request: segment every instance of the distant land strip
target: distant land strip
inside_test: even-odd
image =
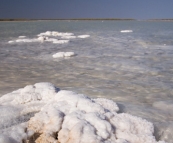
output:
[[[78,18],[64,19],[27,19],[23,18],[19,19],[7,18],[0,18],[0,21],[33,21],[44,20],[42,21],[46,20],[44,21],[49,20],[53,20],[51,21],[56,20],[103,20],[101,21],[106,20],[128,20],[131,21],[129,20],[144,21],[173,21],[173,19],[140,19],[126,18]]]
[[[173,21],[173,19],[148,19],[148,21]]]
[[[43,20],[136,20],[134,19],[129,19],[131,18],[127,19],[115,18],[78,18],[80,19],[76,18],[71,18],[73,19],[0,19],[0,21],[30,21]]]

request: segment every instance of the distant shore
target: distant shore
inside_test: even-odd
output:
[[[99,21],[108,20],[112,21],[117,20],[117,21],[121,20],[126,21],[124,20],[133,21],[173,21],[173,19],[134,19],[128,18],[130,19],[126,18],[128,19],[114,18],[99,18],[101,19],[97,18],[81,18],[77,19],[79,18],[65,19],[11,19],[7,18],[9,19],[3,18],[5,19],[0,19],[0,21],[46,21],[50,20],[48,21],[63,20],[82,20],[80,21],[84,20],[88,21],[87,20],[89,21],[92,20],[90,21],[95,20],[101,20]]]
[[[95,18],[97,19],[93,18],[94,19],[90,18],[83,18],[79,19],[73,18],[75,19],[0,19],[0,21],[31,21],[44,20],[42,21],[47,20],[137,20],[135,19],[127,19],[113,18],[107,18],[99,19]]]

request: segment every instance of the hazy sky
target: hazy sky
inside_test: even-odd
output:
[[[140,19],[161,18],[173,18],[173,0],[0,0],[0,18],[131,18]]]

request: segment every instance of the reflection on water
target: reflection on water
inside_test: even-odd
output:
[[[54,83],[58,87],[62,89],[67,89],[95,97],[105,97],[110,98],[118,102],[122,112],[127,112],[142,117],[151,121],[156,124],[159,122],[173,122],[173,112],[166,105],[169,100],[169,104],[173,105],[173,57],[173,28],[172,23],[168,22],[119,22],[109,21],[102,23],[98,21],[91,21],[87,22],[79,21],[74,21],[69,23],[65,21],[56,21],[54,22],[50,22],[0,23],[1,36],[0,45],[0,94],[2,95],[29,84],[45,81]],[[41,32],[44,32],[48,30],[54,30],[62,32],[71,32],[78,35],[89,34],[91,37],[87,39],[73,39],[67,44],[57,45],[59,44],[45,43],[20,43],[8,44],[8,41],[16,38],[21,35],[24,35],[32,38]],[[53,59],[52,55],[61,51],[65,52],[70,51],[76,52],[77,56],[67,59]],[[132,29],[134,33],[121,33],[119,32],[124,29]],[[161,105],[155,106],[158,101],[164,101],[165,103]]]

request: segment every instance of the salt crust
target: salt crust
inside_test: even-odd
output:
[[[67,39],[75,39],[77,37],[75,36],[63,36],[60,38]]]
[[[17,38],[26,38],[26,36],[20,36]]]
[[[27,86],[21,89],[15,91],[11,93],[5,95],[0,98],[0,109],[0,114],[4,112],[9,113],[11,109],[13,114],[17,113],[18,117],[20,117],[35,111],[39,111],[34,116],[30,117],[27,122],[23,117],[23,123],[14,124],[10,124],[7,128],[1,128],[0,133],[0,143],[21,143],[25,142],[32,143],[30,142],[43,143],[157,143],[153,135],[154,129],[153,124],[141,118],[133,116],[129,114],[123,113],[116,113],[119,109],[115,102],[111,100],[106,99],[102,98],[92,99],[84,95],[75,93],[71,91],[60,90],[50,83],[35,83],[37,84]],[[5,123],[4,119],[10,115],[3,114],[0,120],[1,124]],[[12,115],[11,120],[17,120]],[[159,141],[158,143],[166,143],[163,141]],[[13,109],[9,107],[13,105]],[[5,106],[5,110],[1,108]]]
[[[8,41],[8,43],[14,43],[14,41]]]
[[[59,52],[51,56],[54,58],[58,58],[69,57],[75,56],[75,53],[73,52]]]
[[[48,32],[41,33],[36,36],[73,36],[75,34],[71,33],[66,33],[54,31],[46,31]]]
[[[79,35],[78,38],[86,38],[90,37],[90,35]]]
[[[18,37],[19,39],[12,41],[8,41],[8,43],[13,43],[15,42],[20,43],[24,43],[39,42],[52,42],[54,44],[62,44],[67,43],[70,41],[66,39],[84,38],[87,38],[91,36],[89,35],[84,35],[74,36],[74,34],[72,33],[66,33],[54,31],[46,31],[48,32],[41,33],[37,35],[39,37],[37,38],[26,39],[26,36],[20,36]],[[62,39],[51,38],[53,37],[59,37]]]
[[[61,44],[68,43],[70,41],[68,40],[57,40],[52,42],[55,44]]]
[[[134,30],[122,30],[119,32],[124,33],[134,32],[132,31]]]

